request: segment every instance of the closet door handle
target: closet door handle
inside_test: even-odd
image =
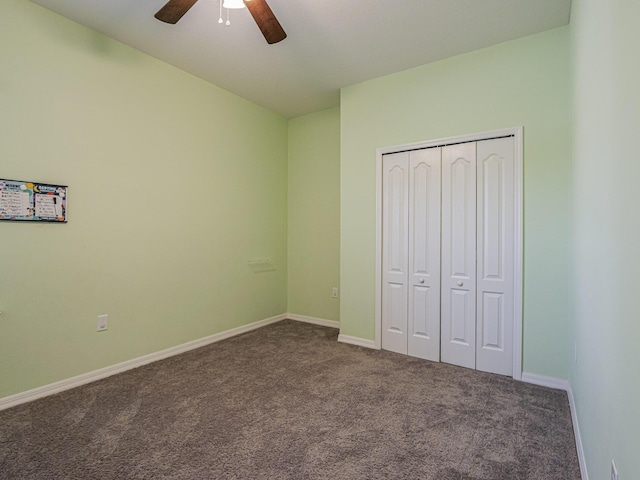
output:
[[[463,281],[458,281],[457,284],[458,286],[462,286],[464,285]]]
[[[422,284],[424,284],[425,281],[424,278],[422,278],[418,281]]]

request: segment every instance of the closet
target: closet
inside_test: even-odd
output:
[[[514,191],[515,144],[513,136],[382,154],[381,311],[381,348],[422,358],[505,375],[513,375],[515,206]]]

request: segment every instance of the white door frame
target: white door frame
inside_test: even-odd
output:
[[[523,142],[523,126],[504,129],[439,139],[381,148],[376,149],[376,247],[375,320],[375,348],[381,349],[382,323],[382,178],[382,163],[383,155],[405,151],[436,147],[465,142],[472,142],[502,137],[513,136],[515,145],[514,226],[514,289],[513,368],[513,378],[520,381],[522,377],[523,288]]]

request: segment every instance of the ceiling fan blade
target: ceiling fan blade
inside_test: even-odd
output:
[[[245,0],[245,5],[253,17],[268,43],[273,44],[284,40],[287,36],[271,9],[265,0]]]
[[[167,23],[173,24],[177,23],[198,0],[170,0],[154,15],[157,19]]]

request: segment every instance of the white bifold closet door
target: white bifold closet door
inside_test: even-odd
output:
[[[442,148],[442,241],[441,245],[442,265],[442,361],[448,363],[475,369],[476,318],[476,142],[450,146]]]
[[[477,260],[476,369],[506,375],[513,375],[514,294],[515,214],[515,164],[514,141],[512,137],[477,142]]]
[[[382,348],[431,360],[507,375],[512,375],[513,351],[514,180],[514,140],[510,137],[383,155],[382,266]]]
[[[383,209],[384,226],[383,247],[383,343],[385,349],[422,358],[438,361],[440,356],[440,170],[440,148],[434,148],[386,155],[383,164],[383,196],[386,200]]]
[[[383,348],[394,352],[408,354],[407,338],[408,322],[408,272],[409,198],[409,167],[408,160],[409,154],[404,152],[385,156],[383,164],[383,219],[383,265],[382,312]]]

